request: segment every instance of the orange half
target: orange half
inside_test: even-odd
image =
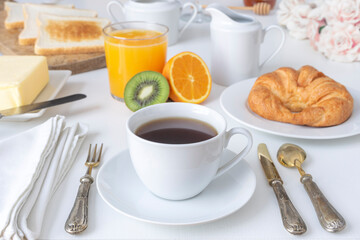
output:
[[[163,74],[167,79],[169,83],[170,87],[170,93],[169,97],[174,101],[178,102],[197,103],[201,103],[209,96],[211,89],[212,82],[210,73],[205,63],[199,56],[194,53],[190,52],[183,52],[176,55],[169,60],[166,64],[163,70]]]

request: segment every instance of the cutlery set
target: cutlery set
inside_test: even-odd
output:
[[[297,235],[305,233],[307,229],[306,225],[300,215],[295,208],[288,196],[283,186],[283,182],[272,160],[267,148],[266,144],[258,144],[258,156],[269,184],[273,187],[274,192],[277,198],[282,218],[283,224],[285,228],[289,233]]]
[[[301,166],[306,157],[305,151],[297,145],[286,143],[280,147],[277,153],[277,158],[281,165],[291,168],[296,166],[301,176],[300,180],[304,185],[304,187],[310,198],[314,207],[321,226],[328,232],[338,232],[344,229],[346,225],[345,220],[329,202],[325,197],[318,187],[316,183],[312,181],[312,176],[304,171]],[[283,182],[278,172],[277,171],[269,153],[267,147],[264,143],[258,144],[258,157],[270,186],[272,186],[278,201],[284,227],[290,234],[299,235],[305,233],[307,228],[305,223],[293,205],[286,192],[283,186]]]

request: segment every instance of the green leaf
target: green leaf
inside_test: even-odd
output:
[[[327,26],[325,25],[320,27],[319,28],[319,34],[320,34],[322,30]]]

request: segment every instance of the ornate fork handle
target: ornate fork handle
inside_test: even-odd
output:
[[[276,195],[282,218],[283,224],[286,230],[290,233],[295,235],[299,235],[304,233],[308,230],[305,223],[296,209],[289,198],[281,182],[282,181],[273,181],[272,184],[271,184]]]
[[[346,224],[344,219],[330,203],[325,197],[315,182],[312,181],[312,177],[310,174],[306,174],[300,178],[302,183],[303,183],[306,190],[312,202],[316,212],[321,225],[326,230],[330,232],[336,232],[340,231],[345,228]]]
[[[80,184],[76,198],[73,207],[65,224],[65,231],[71,234],[75,234],[83,231],[87,228],[88,224],[88,199],[90,187],[94,180],[93,179],[90,175],[84,175],[80,180],[81,184]]]

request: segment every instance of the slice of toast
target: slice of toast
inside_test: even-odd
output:
[[[27,3],[23,5],[24,17],[25,19],[24,24],[24,28],[19,35],[19,45],[30,45],[34,44],[38,35],[38,28],[36,20],[39,14],[42,13],[55,14],[61,16],[75,16],[94,17],[98,16],[96,11],[89,10],[75,9],[60,7],[52,5],[41,5],[27,4]]]
[[[102,18],[84,17],[58,16],[49,14],[41,13],[38,17],[39,35],[35,43],[34,50],[35,54],[44,55],[71,54],[100,52],[104,51],[104,41],[102,31],[103,28],[110,23],[110,21]]]
[[[8,29],[22,28],[24,27],[24,23],[23,4],[21,3],[14,2],[10,2],[4,1],[5,11],[7,12],[7,16],[4,23],[5,23],[5,28]],[[73,8],[74,6],[73,4],[69,4],[67,5],[56,5],[58,6],[68,8]]]
[[[7,11],[7,16],[5,20],[5,27],[6,29],[23,28],[24,24],[24,18],[23,14],[22,5],[21,3],[11,2],[5,2],[4,5],[6,13]]]

